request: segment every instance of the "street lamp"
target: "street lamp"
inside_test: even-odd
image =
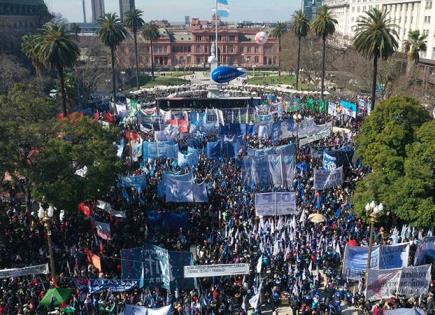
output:
[[[302,121],[302,117],[300,113],[296,113],[294,114],[293,115],[293,120],[296,122],[297,126],[297,139],[299,139],[299,123]]]
[[[47,237],[48,246],[51,276],[53,283],[56,284],[56,277],[54,259],[51,236],[52,232],[51,231],[51,222],[53,218],[54,213],[54,209],[51,205],[46,209],[44,209],[41,204],[38,211],[38,217],[43,225],[46,231]],[[61,215],[62,221],[64,215],[63,211],[61,211]]]
[[[375,201],[371,201],[371,202],[366,204],[365,209],[367,216],[368,219],[370,223],[369,240],[368,261],[367,266],[366,275],[368,278],[368,274],[371,267],[371,258],[373,243],[373,228],[379,217],[382,213],[384,208],[382,202],[378,205],[376,205]]]

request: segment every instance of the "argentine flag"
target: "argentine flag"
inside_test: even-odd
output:
[[[228,17],[229,15],[229,9],[228,0],[217,0],[217,15],[221,17]]]

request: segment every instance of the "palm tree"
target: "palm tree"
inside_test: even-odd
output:
[[[407,54],[408,59],[407,66],[407,74],[409,75],[413,68],[413,66],[418,64],[419,60],[419,56],[420,52],[426,51],[427,47],[427,40],[428,34],[420,34],[420,30],[415,30],[413,31],[409,31],[408,35],[408,39],[404,41],[404,49]]]
[[[295,34],[298,38],[298,53],[297,60],[296,83],[296,90],[300,89],[299,88],[299,82],[300,62],[301,42],[302,38],[306,37],[310,29],[309,20],[305,15],[302,10],[299,10],[294,13],[293,18],[292,28]]]
[[[103,43],[110,48],[111,54],[112,79],[113,97],[113,102],[116,102],[116,87],[115,64],[115,51],[118,46],[125,40],[127,36],[127,32],[116,13],[108,13],[104,16],[100,17],[98,21],[100,28],[98,32],[98,36]]]
[[[64,72],[65,68],[74,66],[80,54],[80,50],[77,44],[66,32],[64,24],[57,24],[49,22],[42,27],[40,34],[36,35],[33,39],[30,36],[29,42],[24,44],[25,50],[29,51],[29,56],[34,56],[36,63],[41,65],[45,68],[54,69],[58,72],[61,88],[63,115],[67,115],[66,101],[65,82]],[[28,50],[26,46],[33,41],[34,45],[33,50]]]
[[[160,37],[160,33],[158,27],[155,25],[151,23],[146,23],[143,29],[142,36],[143,36],[145,40],[149,40],[150,41],[151,61],[151,70],[152,78],[154,81],[154,61],[153,46],[153,42],[157,41]]]
[[[279,60],[278,71],[278,75],[281,76],[281,41],[282,37],[288,30],[287,24],[286,23],[278,22],[272,30],[271,33],[271,35],[278,39]]]
[[[321,89],[321,98],[324,102],[324,85],[325,73],[326,51],[326,40],[328,36],[334,34],[335,30],[335,26],[338,22],[332,15],[331,10],[330,12],[329,8],[325,5],[318,7],[317,14],[315,20],[311,23],[311,28],[317,36],[322,38],[323,45],[322,56],[322,66]]]
[[[138,59],[137,38],[137,34],[140,29],[144,26],[144,21],[142,18],[143,11],[136,9],[133,10],[126,13],[125,22],[126,27],[130,29],[133,34],[135,51],[135,55],[136,77],[136,81],[137,89],[139,89],[139,74]]]
[[[43,68],[43,66],[40,60],[36,49],[34,49],[38,46],[36,45],[39,40],[38,36],[39,34],[31,34],[22,36],[22,40],[21,49],[24,55],[28,58],[29,58],[40,80],[42,81],[42,77],[41,72]]]
[[[385,60],[389,58],[398,48],[398,35],[396,30],[397,26],[391,23],[391,19],[387,17],[388,13],[386,10],[382,11],[376,8],[373,8],[367,11],[365,16],[361,16],[357,21],[353,43],[354,48],[362,55],[373,60],[372,94],[371,99],[371,110],[374,109],[376,98],[377,77],[378,69],[378,59],[381,58]]]

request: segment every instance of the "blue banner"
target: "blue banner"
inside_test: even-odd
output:
[[[189,173],[181,175],[179,174],[173,174],[168,172],[164,172],[166,173],[163,173],[162,179],[158,185],[158,193],[159,197],[164,197],[166,193],[166,187],[168,186],[175,185],[179,182],[183,182],[190,183],[193,181],[193,174],[189,172]]]
[[[206,183],[197,184],[192,181],[188,182],[188,181],[172,179],[166,183],[165,188],[166,202],[182,203],[193,202],[197,202],[201,203],[204,202],[208,202],[208,197]]]
[[[342,100],[340,100],[339,103],[341,107],[341,113],[344,114],[345,114],[354,118],[356,118],[357,110],[357,104],[348,101]]]
[[[133,188],[140,193],[144,189],[147,187],[147,181],[146,177],[142,175],[143,176],[131,176],[121,177],[118,185],[122,188]]]
[[[360,247],[356,246],[352,247],[350,246],[346,246],[343,264],[343,275],[347,277],[347,279],[359,280],[362,276],[363,277],[366,271],[368,259],[368,247]],[[372,250],[371,257],[371,269],[378,269],[379,257],[379,246],[374,246]]]
[[[178,154],[178,166],[183,167],[195,167],[198,165],[199,161],[199,154],[197,150],[194,150],[196,151],[186,154],[184,154],[180,152]]]
[[[235,158],[238,154],[242,145],[237,141],[226,141],[218,140],[220,141],[212,142],[208,142],[206,152],[209,159],[231,158]]]
[[[195,287],[194,280],[193,278],[184,278],[184,266],[188,266],[193,265],[193,258],[191,252],[186,252],[170,251],[169,253],[170,263],[172,275],[172,280],[170,286],[173,292],[176,288],[184,290],[187,289],[191,289]]]
[[[323,155],[323,168],[325,169],[332,170],[341,166],[345,168],[352,164],[353,154],[354,156],[354,149],[348,145],[337,150],[324,150]]]
[[[161,142],[143,142],[143,159],[154,159],[164,157],[162,158],[178,159],[178,144],[170,141],[165,141]]]
[[[419,241],[415,255],[415,259],[414,264],[416,265],[420,265],[426,263],[434,263],[435,261],[435,237],[431,236],[433,237],[427,237],[420,241]]]
[[[408,266],[409,250],[409,246],[408,242],[403,244],[399,244],[386,246],[381,246],[380,252],[379,263],[379,269],[389,269],[400,268]]]
[[[275,122],[272,126],[272,134],[271,136],[273,141],[277,142],[277,141],[296,136],[297,132],[293,119],[290,119],[292,118],[281,121]]]
[[[331,170],[318,169],[314,170],[314,188],[317,190],[322,190],[334,187],[340,186],[343,182],[343,167],[339,167],[339,168]]]

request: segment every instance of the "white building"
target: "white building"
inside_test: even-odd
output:
[[[427,41],[427,51],[421,53],[421,58],[431,59],[435,59],[435,0],[324,0],[324,4],[328,6],[332,11],[334,16],[338,21],[336,31],[342,45],[350,45],[354,34],[354,28],[359,17],[373,7],[383,10],[384,8],[389,12],[389,16],[394,24],[398,25],[399,43],[399,49],[402,50],[403,41],[407,39],[409,30],[418,30],[422,33],[428,34]]]

